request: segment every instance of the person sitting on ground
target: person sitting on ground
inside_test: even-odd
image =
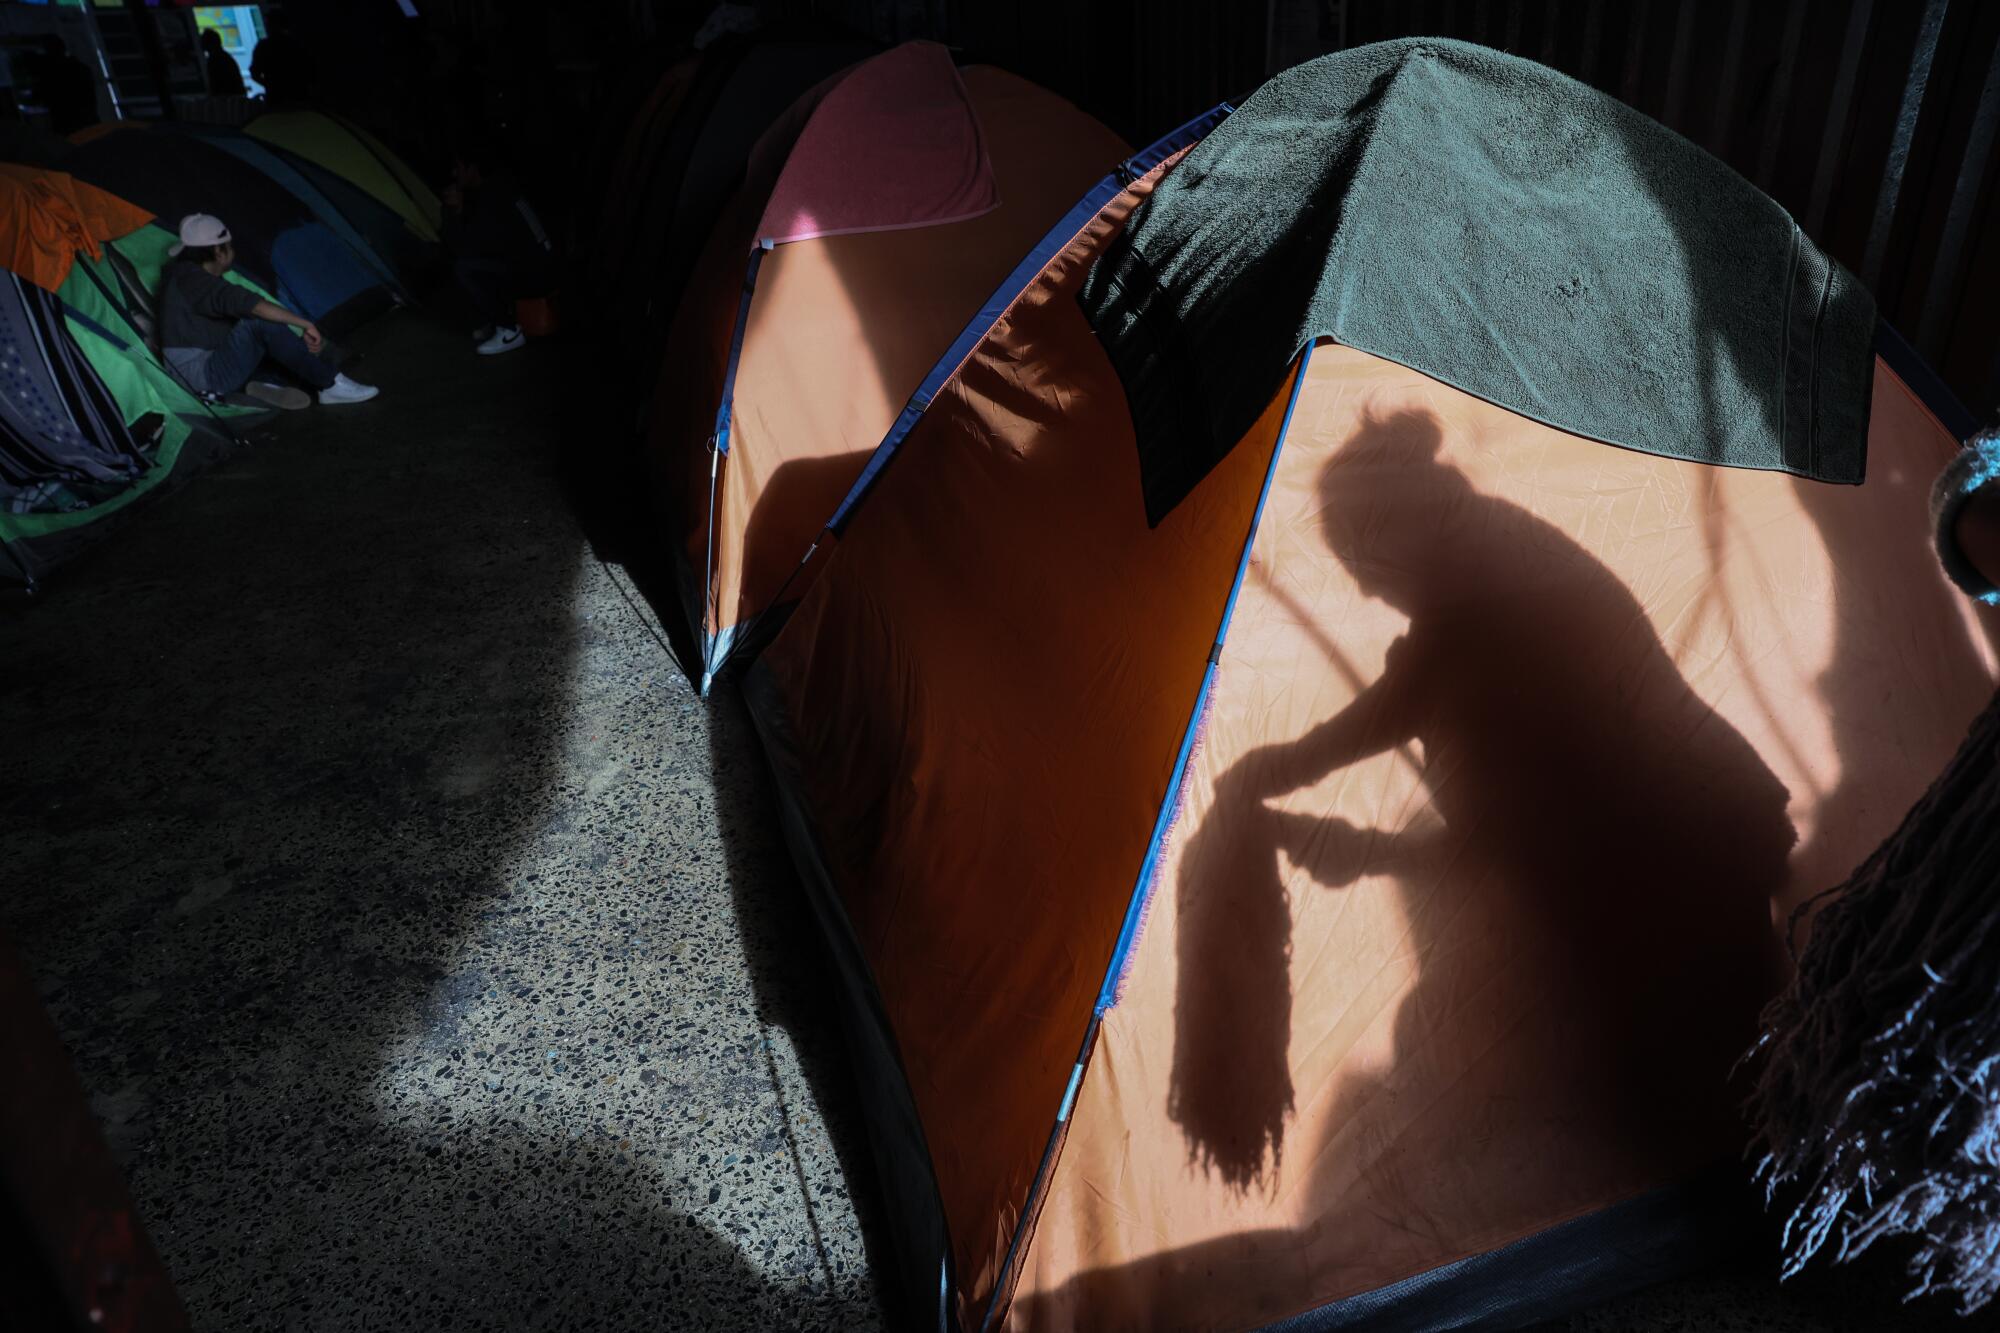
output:
[[[455,152],[451,183],[442,194],[446,209],[444,240],[453,257],[453,273],[484,325],[475,334],[480,355],[498,355],[525,345],[515,309],[515,298],[547,292],[553,266],[553,249],[546,232],[516,180],[484,145],[464,144]]]
[[[304,408],[310,401],[301,390],[250,378],[267,358],[318,390],[321,404],[356,403],[376,397],[379,390],[336,372],[319,354],[325,344],[313,322],[224,279],[236,256],[231,233],[219,219],[202,213],[184,217],[163,278],[159,307],[159,338],[163,355],[175,372],[198,393],[219,396],[242,390],[277,407]],[[287,327],[300,330],[302,337],[294,336]]]

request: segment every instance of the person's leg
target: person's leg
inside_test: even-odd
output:
[[[256,320],[242,320],[236,324],[222,346],[211,354],[204,368],[204,383],[196,387],[218,395],[233,393],[243,388],[264,358],[264,348],[253,326],[264,323]]]
[[[203,388],[218,395],[241,391],[268,357],[316,389],[324,389],[335,383],[336,371],[322,359],[306,351],[303,340],[283,326],[255,318],[239,320],[221,348],[214,351],[207,364]]]
[[[475,337],[482,339],[476,350],[482,355],[494,355],[518,349],[526,344],[519,327],[514,300],[519,278],[515,266],[502,256],[460,256],[454,263],[454,275],[485,323]]]
[[[285,326],[261,320],[244,320],[237,328],[251,327],[263,354],[317,390],[327,389],[335,383],[337,372],[326,361],[306,350],[304,340]]]
[[[454,261],[453,270],[455,279],[473,307],[483,325],[497,328],[513,326],[514,318],[507,264],[498,258],[472,255],[461,255]]]

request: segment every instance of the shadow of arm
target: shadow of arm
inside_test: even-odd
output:
[[[1248,753],[1234,769],[1252,793],[1264,799],[1313,785],[1328,774],[1397,747],[1412,737],[1403,675],[1394,668],[1393,648],[1390,669],[1377,681],[1363,689],[1346,707],[1293,742],[1261,747]]]

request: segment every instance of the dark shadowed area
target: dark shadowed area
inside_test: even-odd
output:
[[[11,870],[1,916],[61,1029],[150,1230],[198,1327],[857,1328],[877,1323],[869,1268],[838,1144],[855,1136],[835,1029],[812,1001],[819,955],[780,844],[769,829],[763,771],[739,710],[701,707],[626,573],[598,562],[569,505],[558,466],[578,421],[556,394],[556,347],[490,363],[425,316],[403,313],[365,330],[359,369],[385,388],[377,403],[291,415],[260,428],[255,446],[66,571],[57,595],[5,612],[0,714],[16,743],[0,759],[0,850]]]

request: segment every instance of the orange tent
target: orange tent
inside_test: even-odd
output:
[[[846,70],[801,100],[765,137],[752,158],[748,179],[715,229],[675,321],[656,395],[651,451],[674,524],[690,616],[703,644],[705,677],[728,656],[738,635],[775,601],[803,590],[799,560],[857,478],[867,458],[968,324],[1050,229],[1128,150],[1112,133],[1067,102],[1010,74],[980,66],[958,72],[942,46],[912,42]],[[1025,284],[1044,254],[1014,282]]]
[[[53,293],[65,282],[77,251],[95,259],[101,256],[101,243],[130,233],[152,221],[153,215],[111,194],[59,172],[12,164],[0,164],[0,209],[4,209],[5,252],[0,252],[0,266]]]
[[[1996,623],[1952,591],[1928,547],[1927,488],[1957,442],[1887,363],[1875,364],[1867,485],[1847,488],[1618,450],[1525,418],[1398,364],[1325,341],[1309,351],[1250,431],[1157,527],[1147,526],[1131,417],[1120,382],[1074,300],[1084,275],[1158,173],[1123,192],[1016,299],[916,422],[746,682],[777,775],[787,833],[831,940],[910,1284],[944,1323],[968,1329],[1249,1328],[1312,1314],[1322,1327],[1445,1327],[1475,1311],[1499,1321],[1669,1271],[1697,1243],[1702,1172],[1741,1150],[1730,1074],[1783,970],[1782,925],[1794,905],[1843,876],[1898,824],[1994,690]]]

